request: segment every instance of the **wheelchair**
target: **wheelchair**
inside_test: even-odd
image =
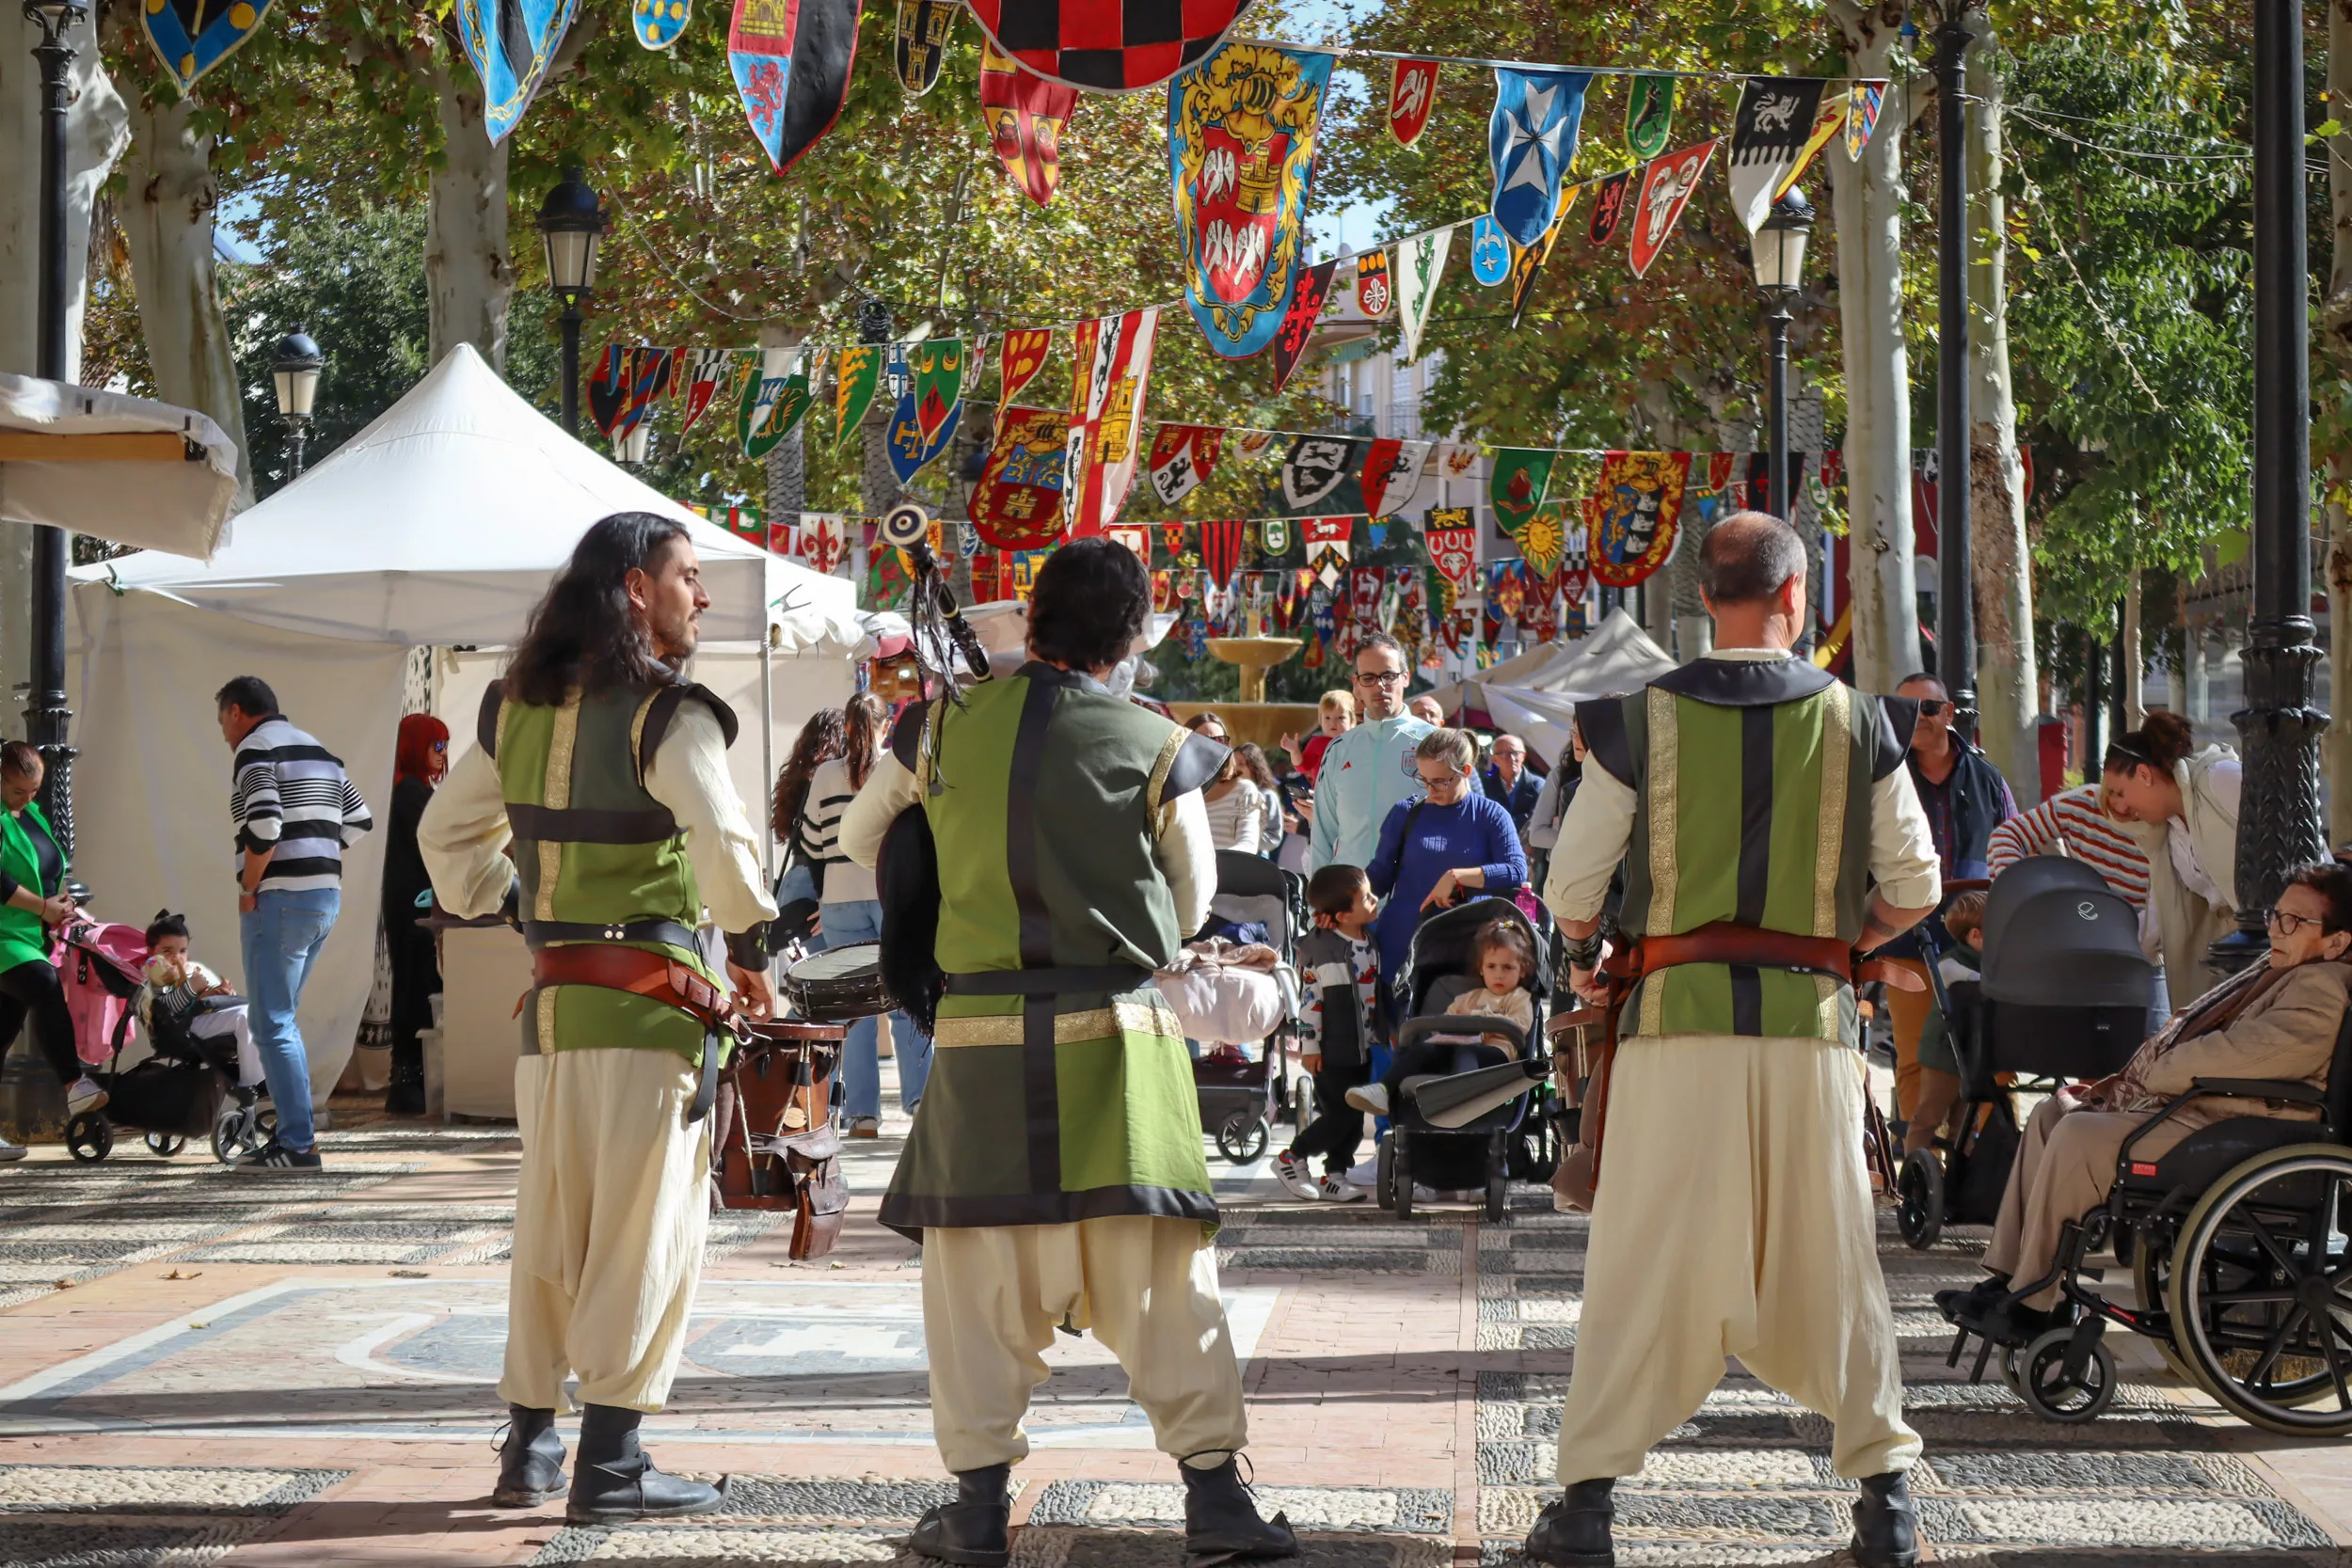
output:
[[[2051,1270],[1975,1308],[1946,1308],[1958,1328],[1947,1362],[1955,1368],[1972,1338],[1980,1341],[1970,1380],[1978,1381],[1997,1351],[2000,1375],[2039,1416],[2064,1423],[2092,1420],[2112,1402],[2119,1376],[2102,1336],[2108,1323],[2149,1338],[2172,1368],[2246,1422],[2280,1433],[2335,1437],[2352,1432],[2352,1010],[2337,1033],[2325,1092],[2293,1082],[2201,1078],[2135,1131],[2119,1151],[2115,1182],[2106,1202],[2062,1228]],[[2317,1108],[2321,1120],[2239,1116],[2200,1129],[2154,1160],[2134,1152],[2148,1132],[2198,1101],[2216,1096],[2252,1098]],[[2055,1283],[2063,1292],[2051,1326],[2028,1339],[2005,1332],[2006,1313]],[[2089,1260],[2108,1249],[2132,1275],[2136,1305],[2125,1309],[2090,1287],[2104,1276]]]

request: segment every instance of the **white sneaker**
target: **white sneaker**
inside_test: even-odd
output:
[[[25,1158],[29,1151],[25,1146],[13,1143],[0,1135],[0,1163],[13,1162]]]
[[[1349,1088],[1344,1095],[1346,1104],[1376,1116],[1390,1115],[1390,1097],[1386,1085],[1377,1082]]]
[[[1378,1180],[1378,1150],[1376,1145],[1374,1154],[1349,1169],[1345,1174],[1343,1180],[1352,1185],[1368,1190],[1374,1187]]]
[[[108,1092],[86,1074],[69,1086],[66,1095],[69,1116],[77,1116],[102,1109],[110,1101]]]
[[[1286,1150],[1276,1155],[1273,1164],[1273,1171],[1277,1180],[1293,1196],[1305,1200],[1312,1200],[1318,1196],[1318,1189],[1308,1163]]]
[[[1370,1196],[1367,1190],[1340,1176],[1326,1176],[1320,1185],[1320,1197],[1326,1201],[1346,1203],[1365,1201]]]

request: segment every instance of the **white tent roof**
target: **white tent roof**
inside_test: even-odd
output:
[[[1612,612],[1586,638],[1550,646],[1492,667],[1463,686],[1457,699],[1484,708],[1498,726],[1525,739],[1532,750],[1547,757],[1555,757],[1567,743],[1574,705],[1579,700],[1631,692],[1677,665],[1622,608]],[[1515,681],[1496,680],[1518,665]],[[1528,661],[1535,652],[1549,656],[1531,666]]]
[[[681,521],[692,536],[712,603],[702,620],[706,641],[751,643],[763,640],[779,599],[787,624],[818,616],[814,628],[788,625],[787,643],[816,644],[850,613],[853,585],[800,568],[700,518],[571,437],[513,392],[469,346],[461,344],[373,424],[299,479],[240,516],[233,540],[208,562],[149,552],[77,571],[77,578],[153,592],[252,623],[339,639],[416,645],[495,645],[514,642],[549,580],[594,521],[617,511],[644,511]]]
[[[238,452],[232,441],[205,415],[158,402],[0,372],[0,520],[61,528],[127,545],[204,558],[217,548],[236,499]]]

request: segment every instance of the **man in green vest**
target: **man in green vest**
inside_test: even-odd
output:
[[[1702,546],[1703,590],[1717,648],[1629,696],[1578,704],[1577,721],[1590,755],[1554,850],[1545,898],[1561,924],[1576,990],[1595,996],[1601,903],[1619,864],[1627,879],[1614,974],[1641,976],[1625,1003],[1607,1098],[1574,1373],[1561,1420],[1557,1474],[1566,1493],[1545,1509],[1525,1546],[1533,1560],[1569,1568],[1608,1568],[1613,1479],[1641,1471],[1646,1450],[1696,1413],[1735,1356],[1748,1372],[1835,1423],[1834,1467],[1859,1485],[1852,1548],[1860,1568],[1908,1568],[1917,1560],[1915,1519],[1904,1481],[1921,1445],[1901,1418],[1898,1343],[1877,1257],[1873,1199],[1861,1148],[1867,1076],[1856,1040],[1855,953],[1874,948],[1932,911],[1939,898],[1938,860],[1902,754],[1914,726],[1907,704],[1859,695],[1790,650],[1806,621],[1805,552],[1788,523],[1743,512],[1716,524]]]
[[[1028,661],[1015,673],[907,710],[887,753],[841,820],[839,845],[853,862],[874,865],[899,814],[920,808],[936,847],[939,897],[936,957],[945,976],[930,1077],[880,1218],[920,1242],[934,1439],[959,1484],[959,1500],[926,1513],[912,1539],[918,1555],[982,1568],[1009,1561],[1009,1467],[1029,1451],[1022,1421],[1057,1330],[1090,1330],[1120,1360],[1165,1452],[1178,1459],[1185,1486],[1188,1560],[1195,1568],[1295,1553],[1287,1520],[1263,1521],[1237,1472],[1248,1433],[1237,1360],[1219,1294],[1212,1239],[1218,1225],[1184,1031],[1152,979],[1205,919],[1216,879],[1201,785],[1222,768],[1228,750],[1109,692],[1104,682],[1140,637],[1152,605],[1148,573],[1125,546],[1097,536],[1058,548],[1038,573],[1029,606]],[[884,866],[885,940],[899,911]]]
[[[681,676],[707,604],[693,545],[680,523],[646,513],[622,513],[595,524],[541,601],[504,676],[485,695],[474,747],[454,766],[421,818],[418,842],[440,906],[463,917],[512,909],[533,957],[533,985],[521,1003],[516,1103],[524,1149],[516,1196],[502,1396],[511,1407],[495,1502],[532,1507],[569,1491],[568,1521],[601,1524],[702,1512],[721,1502],[716,1488],[658,1471],[637,1439],[642,1415],[661,1409],[680,1357],[708,1217],[708,1114],[732,1006],[760,1018],[772,1009],[765,926],[776,911],[764,884],[757,836],[725,769],[737,721],[723,702]],[[554,1421],[567,1372],[576,1378],[583,1417],[569,1486]],[[697,930],[707,923],[727,933],[723,961]]]

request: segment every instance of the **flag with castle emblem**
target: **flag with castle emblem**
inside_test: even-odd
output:
[[[1079,322],[1074,331],[1073,379],[1065,469],[1065,514],[1072,537],[1088,537],[1117,517],[1132,485],[1139,455],[1139,438],[1158,314],[1156,307]]]
[[[1060,534],[1069,418],[1064,410],[1012,406],[1003,409],[996,426],[994,443],[970,499],[970,515],[984,542],[1000,549],[1028,549],[1051,543]]]

